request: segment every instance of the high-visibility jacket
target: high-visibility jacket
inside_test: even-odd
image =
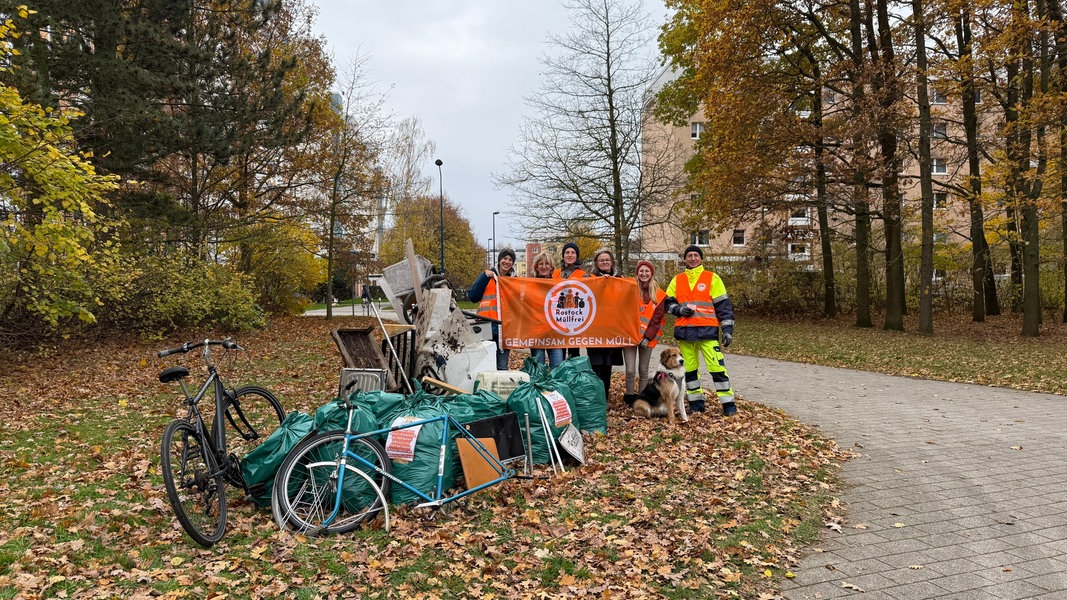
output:
[[[486,287],[481,300],[476,310],[476,314],[481,317],[495,320],[499,320],[497,285],[496,278],[491,278]]]
[[[658,294],[655,301],[650,301],[639,305],[639,318],[641,325],[641,336],[643,337],[651,323],[657,308],[667,296],[663,290],[657,290]],[[649,341],[648,347],[654,348],[662,337],[663,329],[661,326],[657,331],[655,338]]]
[[[586,273],[581,269],[576,269],[569,275],[568,279],[579,279],[585,277]],[[561,275],[562,271],[559,267],[553,271],[552,276],[553,279],[562,279]]]
[[[675,296],[679,304],[694,308],[696,312],[692,317],[678,317],[675,323],[675,327],[718,327],[719,321],[716,315],[712,292],[713,280],[716,276],[710,271],[704,270],[699,276],[694,286],[690,288],[690,283],[686,273],[677,274],[674,282]]]

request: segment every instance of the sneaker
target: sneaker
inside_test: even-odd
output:
[[[734,402],[730,402],[722,404],[723,412],[723,416],[726,417],[734,416],[737,412],[736,406]]]

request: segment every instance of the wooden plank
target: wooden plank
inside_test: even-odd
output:
[[[420,380],[424,385],[429,384],[454,394],[466,394],[467,392],[461,388],[452,385],[440,380],[426,376],[423,376]]]
[[[482,455],[469,439],[457,436],[456,441],[467,489],[471,489],[492,481],[500,476],[489,461]],[[476,438],[493,457],[499,459],[496,446],[495,440],[491,438]]]

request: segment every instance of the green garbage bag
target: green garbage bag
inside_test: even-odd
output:
[[[448,424],[443,420],[424,424],[417,427],[413,456],[410,461],[399,458],[398,454],[393,448],[393,441],[401,439],[405,432],[411,432],[415,427],[390,433],[385,442],[385,446],[393,462],[393,474],[397,477],[429,497],[433,497],[438,483],[438,469],[441,451],[442,431]],[[436,417],[448,414],[442,403],[425,401],[412,404],[390,422],[382,426],[390,427],[402,424],[406,422]],[[454,443],[446,443],[444,448],[442,490],[447,490],[454,485],[456,453]],[[394,484],[391,488],[392,501],[396,504],[421,502],[425,500],[402,486]]]
[[[294,411],[288,414],[280,426],[257,447],[243,457],[240,464],[242,474],[251,499],[258,507],[269,507],[271,503],[271,495],[276,472],[290,450],[314,430],[314,419],[305,413]]]
[[[580,356],[568,359],[556,367],[551,373],[552,378],[567,385],[573,394],[581,431],[588,432],[607,433],[607,400],[602,381],[592,370],[587,357]]]
[[[470,394],[458,394],[447,399],[447,406],[457,421],[464,423],[474,420],[499,416],[507,412],[507,402],[496,393],[482,388]]]
[[[507,400],[508,410],[517,414],[523,431],[524,439],[529,439],[534,464],[548,464],[551,460],[548,440],[540,418],[542,410],[549,421],[549,433],[552,443],[556,442],[564,429],[569,423],[579,427],[580,421],[575,409],[573,395],[568,386],[550,377],[521,383],[509,396]],[[561,395],[565,402],[555,410],[547,396]],[[526,431],[524,415],[529,415],[529,432]],[[565,418],[568,411],[570,419]]]
[[[345,402],[339,398],[335,399],[319,407],[314,413],[314,429],[319,432],[347,430],[348,424],[349,411],[345,409]],[[379,428],[375,416],[368,406],[358,404],[352,411],[352,432],[363,432],[372,431]]]

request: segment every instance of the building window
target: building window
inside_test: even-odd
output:
[[[802,260],[810,258],[810,249],[807,243],[789,243],[788,248],[789,258],[793,260]]]
[[[745,229],[734,229],[733,231],[732,242],[733,246],[744,246],[746,243]]]
[[[947,134],[948,130],[947,123],[943,121],[940,121],[932,123],[931,137],[935,139],[947,139],[948,135]]]
[[[932,158],[932,174],[937,175],[942,175],[947,174],[947,162],[942,158]]]
[[[933,282],[939,282],[943,280],[946,276],[946,271],[943,269],[939,269],[935,268],[933,274],[932,278]]]
[[[929,96],[930,104],[935,105],[940,105],[947,104],[946,98],[940,90],[935,87],[931,86],[929,89]]]
[[[692,245],[703,246],[707,246],[709,243],[709,234],[708,230],[700,230],[691,234],[689,243]]]
[[[788,224],[795,226],[803,226],[810,225],[810,207],[802,206],[803,207],[798,207],[791,210]]]
[[[948,192],[933,192],[933,207],[936,209],[943,209],[947,208],[948,198]]]
[[[704,130],[705,123],[701,122],[691,122],[691,139],[699,139]]]

